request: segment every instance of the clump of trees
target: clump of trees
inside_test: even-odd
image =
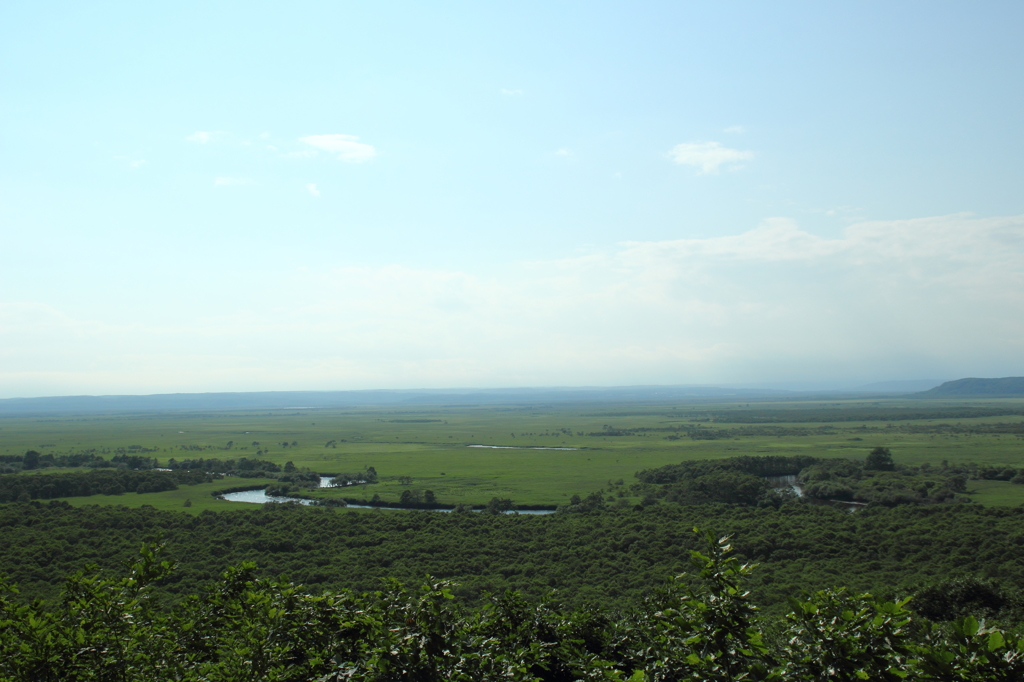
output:
[[[35,450],[29,450],[23,455],[0,455],[0,474],[17,473],[21,471],[30,471],[52,467],[67,468],[81,467],[100,468],[124,468],[147,469],[156,467],[156,460],[137,453],[156,451],[140,446],[132,446],[128,448],[118,448],[115,455],[109,460],[105,459],[99,451],[93,448],[76,452],[60,453],[41,453]]]
[[[888,506],[904,504],[931,504],[955,501],[958,493],[966,492],[967,476],[945,469],[922,467],[898,466],[894,461],[888,448],[876,447],[867,456],[863,464],[847,459],[822,460],[800,472],[799,479],[803,486],[803,494],[812,499],[849,501]]]
[[[989,469],[923,465],[916,467],[896,464],[888,447],[875,447],[863,461],[795,456],[738,457],[719,460],[693,461],[637,472],[639,483],[630,488],[633,493],[642,497],[644,505],[665,502],[688,505],[722,503],[750,506],[778,506],[797,498],[787,487],[773,486],[770,477],[794,476],[804,498],[813,501],[837,501],[888,506],[907,504],[936,504],[956,501],[958,494],[966,492],[968,476],[973,472],[977,476],[991,473]],[[1017,473],[1012,470],[998,474],[1008,480]]]
[[[18,603],[14,586],[0,582],[0,679],[35,681],[152,680],[272,680],[336,682],[381,680],[533,682],[567,680],[650,682],[676,680],[752,680],[788,682],[831,680],[937,680],[950,681],[1017,680],[1024,674],[1024,639],[966,615],[942,628],[912,614],[905,599],[893,601],[832,590],[794,597],[786,617],[771,624],[761,619],[742,585],[754,568],[732,556],[728,540],[707,536],[703,549],[690,552],[693,576],[681,576],[627,612],[569,611],[552,602],[530,603],[513,591],[491,596],[481,608],[460,605],[449,582],[432,580],[413,589],[393,581],[368,594],[348,591],[312,594],[284,579],[262,579],[251,562],[225,571],[217,583],[166,612],[152,598],[152,585],[169,579],[175,566],[146,544],[123,577],[107,578],[79,573],[69,579],[55,608]]]
[[[144,493],[176,490],[180,484],[191,485],[213,479],[201,473],[178,472],[142,471],[127,469],[97,469],[81,472],[59,473],[39,473],[32,475],[0,475],[0,502],[27,502],[33,500],[45,500],[63,497],[73,497],[97,495],[119,495],[129,492]]]
[[[338,473],[333,476],[332,486],[337,487],[345,487],[353,485],[368,483],[377,483],[378,479],[378,475],[376,469],[371,466],[367,466],[364,470],[352,473],[348,472]],[[410,484],[412,479],[409,479]]]
[[[200,471],[205,472],[248,477],[267,477],[267,475],[281,472],[281,467],[271,461],[242,457],[237,459],[222,460],[217,458],[200,458],[179,460],[172,458],[168,460],[166,467],[172,470]]]

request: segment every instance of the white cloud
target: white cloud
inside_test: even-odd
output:
[[[51,391],[89,393],[289,389],[795,381],[851,377],[855,383],[898,376],[1003,376],[1024,374],[1024,317],[1012,313],[1024,308],[1024,216],[988,218],[954,215],[907,220],[859,222],[835,237],[818,237],[786,217],[773,218],[737,235],[630,243],[572,258],[481,266],[477,271],[392,265],[298,270],[282,265],[273,278],[244,278],[248,265],[225,263],[226,278],[246,281],[227,307],[223,297],[183,297],[176,287],[144,305],[160,315],[128,314],[120,308],[101,320],[43,304],[0,302],[0,390],[29,392],[21,386],[53,386]]]
[[[314,197],[320,197],[320,192],[315,183],[310,183],[306,185],[306,187],[309,193]]]
[[[701,167],[700,173],[705,174],[717,173],[720,166],[724,164],[753,158],[753,153],[749,151],[742,151],[725,147],[716,142],[680,143],[670,150],[669,155],[675,163]]]
[[[322,150],[337,154],[340,160],[352,163],[362,163],[372,159],[378,154],[372,145],[359,142],[359,137],[345,134],[325,134],[302,137],[300,141]]]
[[[220,134],[216,132],[198,131],[184,138],[188,141],[205,144],[216,138]]]
[[[745,127],[741,125],[735,125],[726,128],[722,131],[726,133],[739,134],[745,133],[746,131]]]
[[[235,186],[255,184],[254,181],[248,178],[242,178],[222,176],[215,178],[213,186]]]
[[[572,153],[569,149],[565,148],[559,148],[555,153],[556,155],[563,156],[568,156],[572,155]]]
[[[505,96],[517,97],[523,95],[524,91],[520,89],[508,89],[502,88],[500,91],[501,94]]]

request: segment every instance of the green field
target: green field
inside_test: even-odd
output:
[[[889,446],[898,464],[975,463],[1024,468],[1024,400],[911,401],[874,399],[838,401],[774,401],[742,403],[648,404],[486,407],[464,406],[398,409],[307,409],[236,412],[122,414],[0,419],[0,455],[22,455],[29,449],[56,454],[93,450],[108,458],[120,452],[144,454],[165,463],[168,459],[256,457],[283,465],[288,462],[324,474],[358,471],[372,465],[381,479],[364,494],[351,489],[323,494],[370,497],[375,492],[387,501],[397,501],[404,489],[433,490],[441,503],[484,504],[493,497],[509,498],[520,504],[560,505],[575,494],[586,495],[621,479],[628,488],[636,471],[687,460],[771,454],[863,459],[873,446]],[[268,481],[230,478],[168,492],[66,499],[73,504],[96,503],[183,509],[187,498],[194,513],[233,504],[212,499],[211,490]],[[1016,505],[1024,502],[1024,487],[998,481],[971,481],[973,498],[985,505]],[[472,444],[522,449],[478,448]]]
[[[973,480],[969,482],[968,492],[972,500],[986,506],[1016,506],[1024,504],[1024,486],[1016,485],[1006,481]]]
[[[131,507],[151,506],[157,509],[189,512],[195,514],[206,510],[221,511],[238,508],[239,503],[230,502],[214,497],[213,493],[228,486],[223,480],[210,483],[204,483],[188,486],[181,486],[176,490],[142,494],[130,493],[119,495],[94,495],[86,497],[69,497],[60,499],[74,506],[95,505],[121,505]],[[239,485],[265,485],[275,483],[274,479],[247,479]],[[186,501],[192,502],[189,506],[185,506]]]

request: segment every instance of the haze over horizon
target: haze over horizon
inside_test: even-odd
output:
[[[1019,88],[1024,10],[1022,3],[667,3],[294,3],[278,7],[226,3],[47,5],[15,0],[0,8],[0,235],[0,397],[405,388],[675,385],[865,385],[884,381],[1024,376],[1024,90]]]

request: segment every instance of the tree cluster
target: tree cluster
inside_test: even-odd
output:
[[[152,471],[139,471],[128,469],[96,469],[81,472],[57,473],[42,472],[31,475],[0,475],[0,502],[26,502],[39,499],[45,500],[63,497],[75,497],[97,495],[119,495],[127,492],[146,493],[177,489],[179,484],[191,485],[213,479],[201,473]]]
[[[166,467],[172,470],[198,471],[212,473],[229,474],[238,476],[243,475],[250,477],[267,477],[264,475],[281,472],[281,467],[275,463],[265,460],[242,458],[223,460],[216,458],[203,458],[179,460],[172,458],[168,460]]]
[[[836,501],[888,506],[904,504],[932,504],[957,501],[957,494],[966,492],[967,475],[956,468],[923,466],[915,467],[895,464],[888,448],[875,447],[862,462],[846,459],[803,456],[748,456],[714,460],[698,460],[637,472],[638,483],[631,488],[635,494],[644,495],[644,505],[661,501],[687,505],[723,503],[751,506],[776,506],[793,500],[795,496],[785,488],[773,488],[772,477],[794,476],[805,499],[815,501]],[[1017,476],[1016,471],[997,472],[1003,476]]]

